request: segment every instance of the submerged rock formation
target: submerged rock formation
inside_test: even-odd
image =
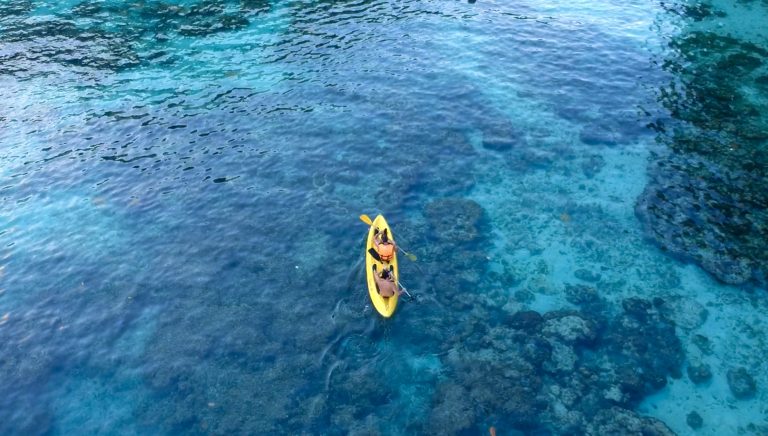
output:
[[[756,393],[756,383],[754,379],[743,366],[738,368],[729,370],[727,373],[727,378],[729,387],[734,396],[738,399],[748,399],[754,397]]]
[[[691,428],[695,430],[701,428],[703,425],[703,419],[697,412],[693,411],[688,414],[686,418],[686,422]]]
[[[768,144],[768,114],[760,108],[759,101],[768,97],[768,90],[759,85],[762,68],[768,61],[768,51],[748,41],[704,31],[682,33],[670,43],[670,55],[664,59],[664,66],[674,77],[670,85],[659,90],[659,99],[669,112],[669,118],[659,119],[650,124],[659,134],[659,141],[668,148],[666,152],[656,155],[649,168],[649,182],[636,204],[636,213],[648,236],[664,250],[682,259],[693,261],[720,280],[730,284],[742,284],[754,280],[765,283],[768,271],[768,161],[765,149]]]
[[[478,224],[483,214],[483,210],[481,206],[472,200],[459,198],[446,198],[433,201],[428,204],[425,209],[425,215],[429,223],[434,230],[437,238],[444,241],[463,242],[469,242],[479,238]]]
[[[637,201],[636,213],[646,232],[664,250],[681,258],[694,261],[721,281],[731,284],[742,284],[754,279],[765,279],[768,266],[764,244],[768,241],[768,219],[764,208],[768,203],[768,187],[763,169],[749,173],[720,167],[699,159],[694,159],[678,154],[671,154],[666,161],[655,162],[650,168],[651,181]]]
[[[684,356],[681,343],[675,334],[675,326],[658,307],[664,303],[632,298],[624,301],[623,312],[615,316],[571,310],[540,313],[531,310],[516,312],[484,334],[484,339],[458,338],[452,349],[446,361],[451,372],[451,380],[467,390],[460,396],[456,387],[444,386],[435,393],[431,423],[441,423],[454,432],[474,428],[475,422],[488,418],[509,430],[558,434],[673,434],[666,425],[655,419],[639,416],[633,409],[647,396],[664,387],[668,377],[680,377]],[[590,300],[598,299],[596,294],[589,292]],[[467,401],[475,405],[474,409],[469,408]]]
[[[705,363],[701,364],[688,366],[687,371],[688,376],[691,381],[695,384],[702,384],[712,379],[712,373],[709,365]]]
[[[596,416],[594,421],[587,427],[585,434],[595,436],[613,434],[652,436],[672,436],[676,434],[671,430],[662,422],[654,418],[640,416],[633,412],[625,409],[615,407],[610,409],[600,411]]]

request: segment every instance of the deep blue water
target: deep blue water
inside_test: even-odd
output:
[[[455,1],[57,1],[7,0],[0,4],[0,379],[0,434],[486,434],[492,425],[500,434],[768,434],[767,298],[768,254],[768,114],[768,4],[764,1],[673,3],[641,0],[597,2]],[[365,226],[357,218],[361,214],[385,213],[401,246],[418,257],[415,263],[401,257],[401,278],[415,298],[402,300],[393,319],[383,320],[370,307],[362,269]]]

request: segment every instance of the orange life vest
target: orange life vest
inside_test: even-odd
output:
[[[394,256],[394,245],[381,243],[377,247],[377,251],[382,261],[387,262],[391,261]]]

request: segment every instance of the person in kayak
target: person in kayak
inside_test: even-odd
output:
[[[381,273],[377,273],[374,265],[374,276],[379,292],[382,297],[391,297],[395,295],[401,295],[403,292],[395,281],[394,276],[390,270],[386,268],[382,269]]]
[[[388,229],[384,229],[384,231],[380,232],[376,229],[373,240],[375,250],[378,255],[380,261],[385,262],[390,262],[394,257],[397,248],[394,241],[388,238]]]

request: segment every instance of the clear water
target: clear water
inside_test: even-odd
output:
[[[0,392],[0,431],[4,434],[176,434],[180,433],[361,434],[485,434],[492,425],[502,434],[630,433],[658,425],[680,434],[692,433],[691,411],[704,418],[699,434],[768,433],[768,347],[766,162],[768,79],[768,5],[765,1],[657,3],[645,0],[551,4],[537,2],[359,1],[57,1],[7,0],[0,4]],[[416,262],[401,261],[401,277],[415,298],[402,302],[394,319],[381,320],[370,307],[362,273],[364,225],[356,217],[385,213],[402,247],[419,257]],[[729,384],[728,372],[741,366],[750,374],[756,390],[740,399]],[[575,340],[557,330],[569,319],[585,320],[594,336]],[[523,330],[515,317],[530,309],[544,315],[543,327]],[[712,378],[695,385],[687,368],[707,364]],[[651,306],[638,316],[632,298],[647,300]],[[592,289],[588,301],[574,297],[574,290]]]

